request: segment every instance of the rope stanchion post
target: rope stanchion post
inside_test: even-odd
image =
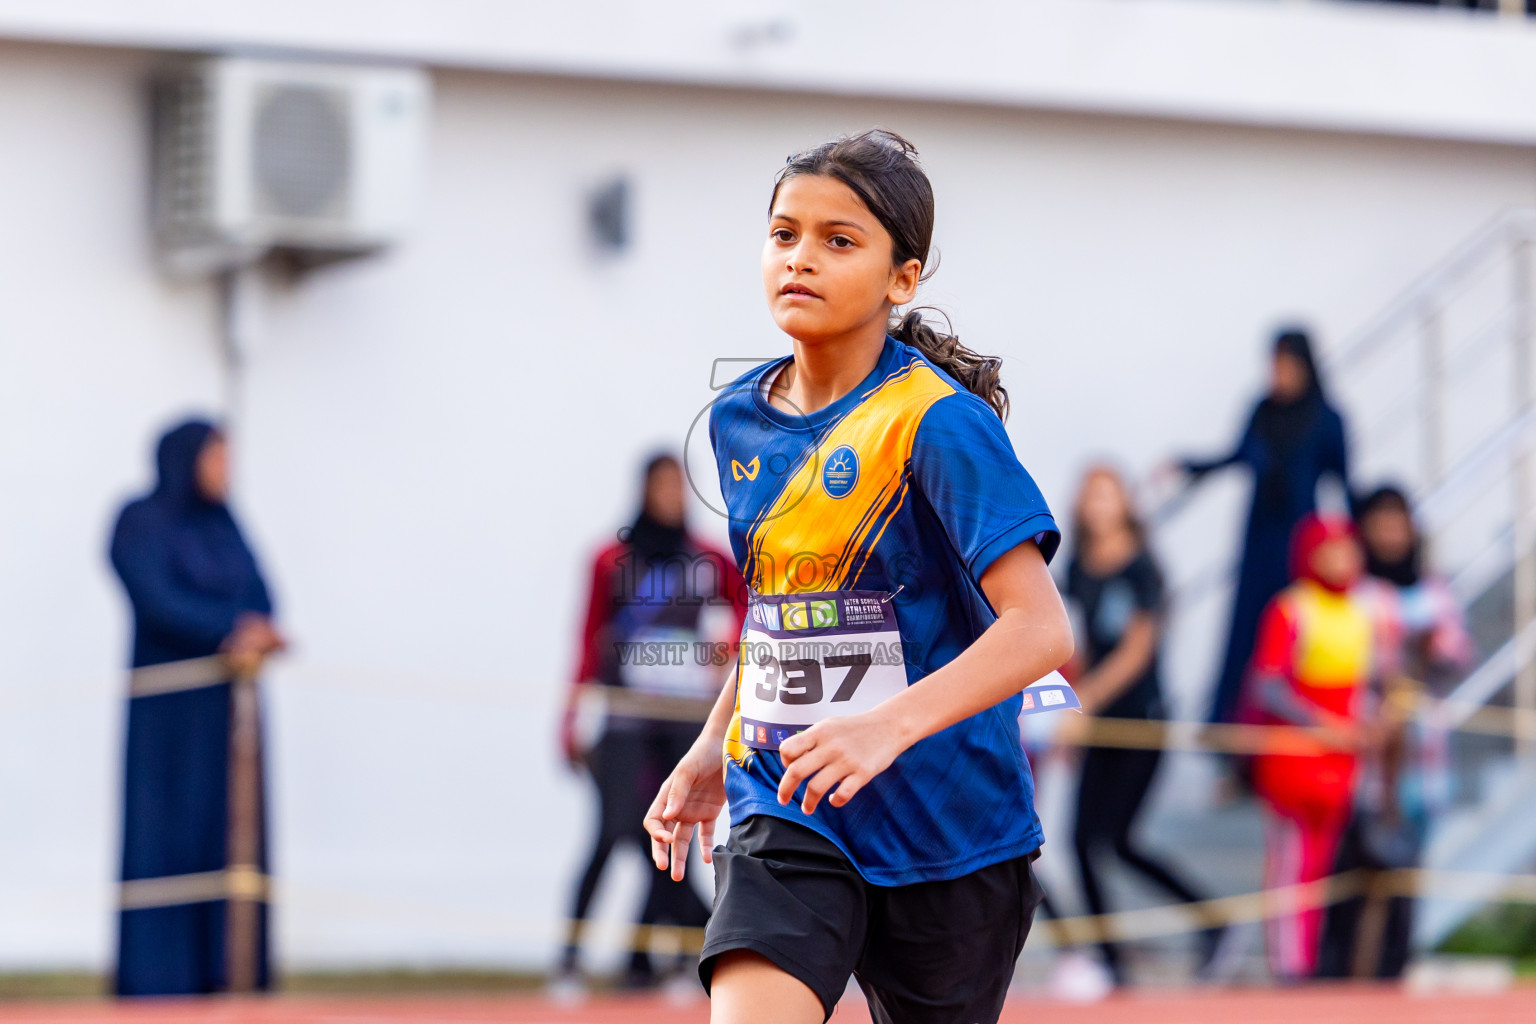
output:
[[[255,678],[242,672],[231,680],[228,821],[228,863],[232,872],[259,872],[261,837],[261,797],[259,715]],[[226,928],[227,990],[233,993],[248,993],[257,989],[261,901],[258,894],[243,892],[232,885],[226,899]]]

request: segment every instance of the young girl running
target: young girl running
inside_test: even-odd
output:
[[[1008,404],[995,359],[979,356],[909,314],[892,323],[892,309],[912,301],[928,258],[933,225],[933,192],[910,144],[891,132],[875,130],[819,146],[788,161],[772,194],[762,268],[770,312],[793,343],[793,354],[746,373],[717,403],[709,422],[738,562],[752,592],[737,680],[725,689],[696,744],[664,783],[645,820],[657,867],[681,878],[693,831],[716,866],[716,897],[699,968],[718,1023],[823,1021],[856,975],[879,1022],[995,1022],[1041,893],[1030,866],[1043,840],[1016,720],[1022,708],[1072,703],[1060,688],[1022,692],[1072,655],[1071,629],[1046,564],[1060,542],[1056,523],[1002,428]],[[711,852],[713,824],[728,799],[732,814],[729,841]]]

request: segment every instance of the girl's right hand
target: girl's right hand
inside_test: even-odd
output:
[[[558,742],[567,765],[572,770],[579,770],[585,762],[585,755],[578,740],[576,724],[577,712],[574,700],[563,710],[558,736]]]
[[[664,782],[644,819],[644,826],[651,839],[653,859],[658,870],[670,870],[672,880],[683,880],[692,832],[697,828],[704,862],[711,863],[715,824],[726,803],[721,745],[702,736]]]

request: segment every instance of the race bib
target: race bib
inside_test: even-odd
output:
[[[1070,685],[1059,672],[1053,671],[1028,687],[1022,692],[1020,715],[1024,716],[1058,710],[1081,710],[1081,705]]]
[[[890,595],[880,591],[836,591],[773,596],[752,594],[741,648],[738,693],[742,744],[759,749],[776,750],[784,740],[826,718],[866,711],[907,688],[907,678],[900,636]]]
[[[906,660],[891,595],[880,591],[837,591],[790,595],[752,595],[741,647],[738,692],[741,743],[757,749],[776,750],[786,739],[827,718],[867,711],[907,688]],[[1063,678],[1053,673],[1024,691],[1022,714],[1081,707]]]

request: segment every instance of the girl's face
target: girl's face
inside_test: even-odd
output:
[[[644,505],[646,512],[659,523],[669,526],[682,526],[685,520],[686,506],[683,475],[679,467],[671,463],[660,463],[649,475],[645,483]]]
[[[1119,481],[1109,473],[1098,471],[1090,474],[1083,483],[1078,500],[1078,518],[1083,528],[1093,537],[1103,537],[1123,527],[1129,519],[1126,495]]]
[[[1407,513],[1400,508],[1390,505],[1383,505],[1366,514],[1360,524],[1362,538],[1367,549],[1382,562],[1393,563],[1406,559],[1412,552],[1415,541],[1415,527]]]
[[[223,436],[214,432],[205,441],[196,458],[194,471],[197,490],[202,497],[210,502],[223,503],[228,499],[229,483],[228,446]]]
[[[1364,557],[1358,542],[1351,537],[1341,537],[1325,541],[1314,550],[1310,559],[1312,571],[1325,583],[1338,589],[1346,589],[1358,581],[1363,571]]]
[[[882,333],[891,307],[909,302],[915,294],[922,265],[914,259],[897,268],[892,263],[892,236],[849,187],[833,177],[801,174],[786,179],[780,187],[773,206],[762,261],[763,281],[770,310],[779,328],[798,341],[809,343],[840,339],[878,324]]]
[[[1276,398],[1284,402],[1289,402],[1300,398],[1304,395],[1311,384],[1310,374],[1306,365],[1301,359],[1287,352],[1278,352],[1274,355],[1272,366],[1271,389]]]

